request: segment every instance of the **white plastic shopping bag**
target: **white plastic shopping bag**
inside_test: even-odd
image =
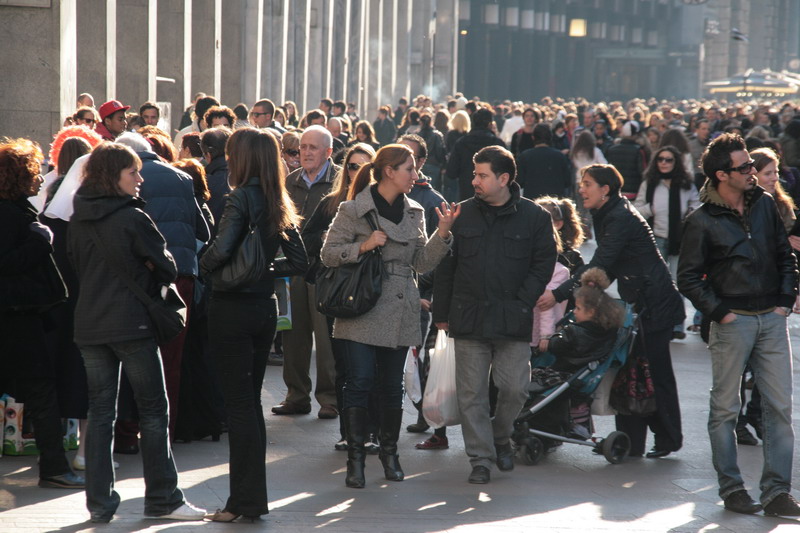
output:
[[[405,391],[409,399],[414,403],[418,403],[422,398],[422,392],[419,369],[419,359],[414,348],[409,348],[407,355],[405,366],[404,377]]]
[[[423,415],[428,424],[435,428],[460,424],[460,416],[457,399],[456,388],[456,377],[454,344],[445,331],[440,330],[437,334],[436,342],[430,361],[430,368],[423,398]]]

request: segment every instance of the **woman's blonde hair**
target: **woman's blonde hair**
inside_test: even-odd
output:
[[[581,286],[575,292],[575,300],[588,310],[593,311],[593,321],[605,330],[618,329],[624,324],[624,310],[622,306],[605,292],[610,284],[609,278],[602,269],[595,267],[587,269],[580,277]]]
[[[471,120],[468,114],[463,110],[457,110],[451,117],[448,124],[449,130],[454,130],[463,133],[467,133],[471,128]]]

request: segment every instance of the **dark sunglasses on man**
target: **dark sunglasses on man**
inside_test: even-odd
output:
[[[754,167],[755,161],[751,159],[747,162],[741,165],[736,167],[732,167],[724,170],[724,172],[728,173],[735,172],[733,171],[743,174],[749,174]]]

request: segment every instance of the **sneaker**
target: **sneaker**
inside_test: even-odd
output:
[[[447,437],[439,437],[434,435],[422,442],[415,445],[415,448],[421,450],[430,450],[449,449],[449,443]]]
[[[336,451],[347,451],[348,447],[348,443],[346,439],[342,439],[336,443],[334,447]]]
[[[52,476],[40,479],[37,486],[44,488],[78,489],[85,489],[85,479],[82,477],[70,471],[64,474],[56,476]]]
[[[380,447],[376,435],[372,434],[368,440],[364,443],[365,452],[370,455],[378,455],[380,451]]]
[[[84,471],[86,466],[85,456],[76,455],[72,462],[72,466],[74,470],[79,471]],[[114,460],[113,465],[115,469],[119,469],[120,464]]]
[[[790,517],[800,517],[800,505],[795,498],[788,493],[781,493],[768,504],[764,508],[764,514],[767,516]]]
[[[207,514],[206,510],[194,506],[188,502],[184,502],[181,506],[174,510],[170,513],[162,515],[145,515],[146,519],[169,520],[192,521],[202,521]]]
[[[758,444],[758,439],[747,429],[746,425],[738,426],[738,424],[735,430],[738,445],[757,446]]]

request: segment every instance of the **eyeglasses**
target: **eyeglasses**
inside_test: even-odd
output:
[[[736,172],[743,174],[749,174],[754,167],[755,161],[751,159],[747,162],[743,164],[736,167],[733,167],[722,170],[727,173]]]
[[[251,114],[254,117],[258,118],[259,116],[263,116],[270,115],[270,113],[264,112],[258,112],[252,111]]]
[[[662,157],[657,157],[656,160],[659,163],[674,163],[675,161],[675,159],[674,158]]]
[[[286,149],[285,148],[284,153],[292,157],[298,157],[300,154],[299,150],[290,149]]]
[[[350,171],[354,172],[360,170],[360,169],[363,165],[364,164],[354,163],[348,163],[346,168]]]

